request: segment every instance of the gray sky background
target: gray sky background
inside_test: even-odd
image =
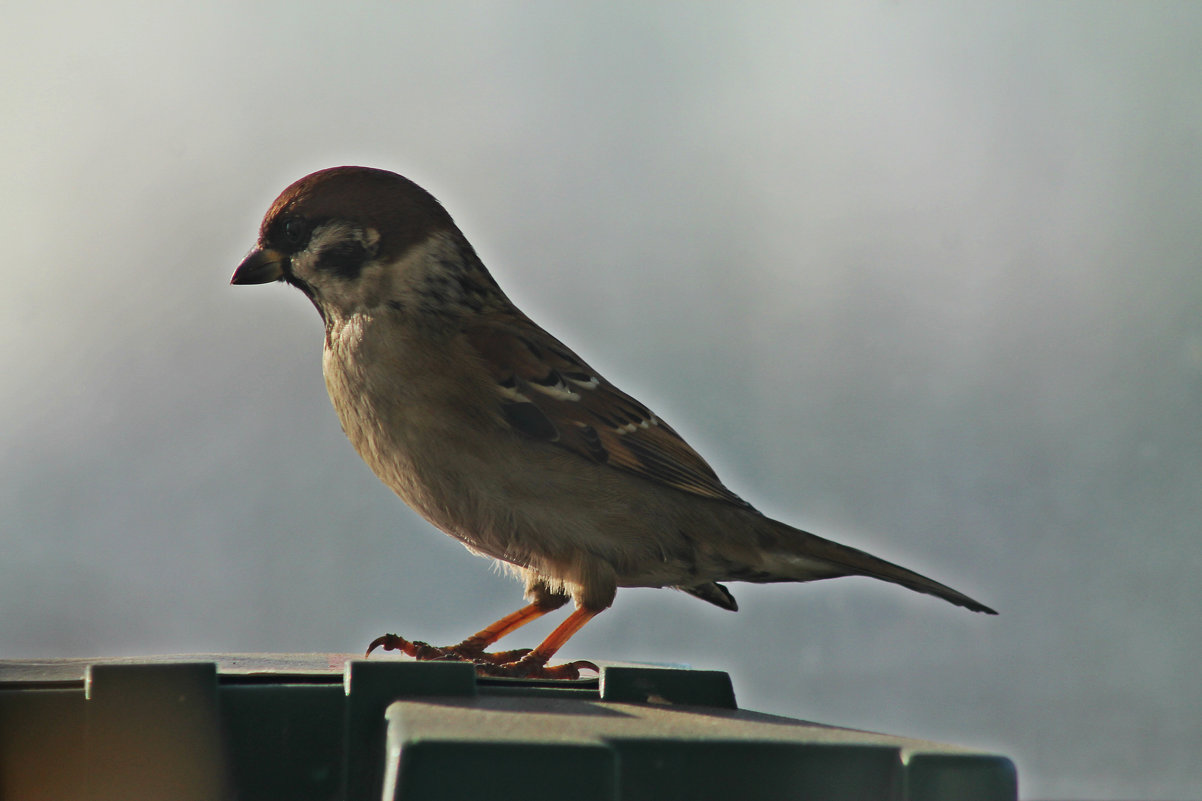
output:
[[[614,381],[652,406],[711,460],[728,485],[769,514],[903,563],[997,607],[996,620],[865,579],[776,587],[732,586],[743,608],[734,616],[670,591],[630,590],[571,642],[568,656],[687,664],[731,672],[742,707],[997,750],[1017,759],[1023,797],[1198,798],[1202,779],[1202,582],[1202,269],[1202,6],[1187,3],[455,4],[108,3],[14,6],[0,29],[3,277],[0,384],[0,658],[217,651],[357,651],[383,630],[449,643],[520,604],[520,587],[411,514],[360,462],[341,434],[320,378],[321,323],[300,293],[281,287],[227,287],[267,205],[287,183],[314,169],[348,162],[397,169],[441,198],[514,301]],[[535,642],[551,623],[514,636],[514,647]]]

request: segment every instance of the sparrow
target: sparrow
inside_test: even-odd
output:
[[[440,647],[386,633],[367,648],[399,649],[419,659],[456,659],[474,662],[482,675],[571,679],[596,665],[583,661],[550,667],[549,660],[584,624],[613,603],[617,587],[673,588],[732,612],[738,604],[723,582],[805,582],[847,576],[867,576],[935,596],[975,612],[997,613],[968,596],[906,568],[768,518],[724,485],[707,462],[663,419],[600,375],[584,359],[521,312],[507,297],[442,205],[416,183],[390,171],[345,165],[315,172],[288,186],[270,206],[261,224],[257,244],[232,275],[232,285],[284,282],[298,288],[315,306],[324,324],[323,371],[329,395],[347,438],[377,476],[425,519],[475,552],[502,562],[524,581],[527,605],[453,646]],[[575,610],[535,648],[493,653],[485,650],[514,630],[570,601]]]

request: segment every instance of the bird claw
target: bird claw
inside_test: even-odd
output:
[[[519,661],[533,650],[525,648],[493,653],[484,652],[480,652],[473,657],[466,658],[465,661],[472,661],[478,664],[484,663],[499,666]]]
[[[520,659],[516,661],[502,664],[476,662],[476,668],[478,676],[538,679],[571,680],[580,679],[580,670],[585,669],[599,672],[598,666],[589,661],[583,660],[552,666],[541,664],[536,660]]]
[[[435,646],[422,641],[410,641],[398,635],[389,633],[379,636],[369,644],[365,656],[369,656],[375,649],[380,648],[385,651],[398,650],[419,661],[461,661],[502,665],[519,661],[532,651],[528,648],[510,650],[490,653],[466,643],[452,646]]]
[[[420,660],[434,660],[452,658],[457,658],[449,649],[431,645],[421,641],[410,641],[395,634],[388,633],[378,637],[370,643],[365,654],[367,658],[376,648],[381,648],[386,651],[399,650],[411,657]]]
[[[531,658],[532,649],[520,649],[491,653],[463,645],[440,647],[420,641],[410,641],[398,635],[389,633],[376,638],[368,646],[365,656],[369,656],[377,648],[387,651],[398,650],[419,661],[460,661],[474,663],[478,676],[521,678],[575,680],[579,678],[580,670],[585,669],[600,672],[594,663],[582,660],[555,666],[545,666],[545,659]]]

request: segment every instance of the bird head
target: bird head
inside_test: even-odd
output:
[[[257,244],[235,271],[230,282],[236,285],[284,281],[306,293],[326,321],[369,311],[413,294],[416,287],[430,283],[430,270],[439,268],[438,250],[450,250],[450,262],[462,262],[466,254],[474,255],[443,206],[421,187],[400,175],[380,169],[348,166],[317,171],[288,186],[272,204],[262,222]]]

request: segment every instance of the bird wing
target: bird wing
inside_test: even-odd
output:
[[[473,323],[463,332],[496,384],[498,402],[508,425],[525,436],[555,444],[593,462],[608,465],[679,490],[749,508],[747,503],[723,485],[711,467],[670,427],[639,402],[608,382],[572,351],[520,313]]]

